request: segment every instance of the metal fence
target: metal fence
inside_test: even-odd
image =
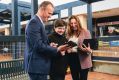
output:
[[[0,36],[0,61],[2,61],[14,59],[23,58],[23,56],[25,45],[25,40],[24,36]]]
[[[4,61],[0,62],[0,80],[28,80],[28,76],[24,70],[23,65],[23,59],[14,59],[16,60]]]
[[[28,80],[28,76],[24,70],[23,65],[23,57],[25,45],[25,37],[23,36],[0,36],[0,80]]]

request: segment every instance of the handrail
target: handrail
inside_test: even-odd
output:
[[[19,59],[16,59],[8,61],[4,61],[0,62],[0,80],[5,80],[3,79],[7,80],[5,79],[12,79],[10,80],[14,79],[18,79],[17,80],[21,77],[25,77],[24,76],[27,78],[29,77],[25,75],[27,74],[26,73],[23,66],[23,58]],[[25,78],[24,80],[26,80]]]

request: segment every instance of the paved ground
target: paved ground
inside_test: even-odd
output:
[[[107,74],[96,72],[89,72],[88,79],[89,80],[119,80],[119,75],[115,75]],[[11,77],[8,79],[1,79],[0,77],[0,80],[29,80],[28,77],[27,73],[26,75],[21,75],[13,77]],[[65,80],[72,80],[70,73],[68,75],[67,73]]]
[[[1,52],[0,54],[0,61],[7,61],[12,59],[12,57],[8,54],[6,55],[5,53],[4,56]]]
[[[89,80],[119,80],[119,75],[114,75],[102,73],[96,72],[89,72],[88,79]],[[65,80],[72,80],[71,76],[72,75],[68,74],[67,73],[66,78]]]

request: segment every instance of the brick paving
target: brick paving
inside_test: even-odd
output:
[[[5,55],[7,54],[1,54],[0,52],[0,61],[5,61],[12,60],[12,58],[9,54]]]
[[[119,75],[113,75],[104,73],[94,72],[89,72],[88,79],[89,80],[119,80]],[[72,80],[71,75],[69,74],[67,74],[65,78],[65,80]]]

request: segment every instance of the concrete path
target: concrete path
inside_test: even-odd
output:
[[[88,79],[89,80],[119,80],[119,75],[114,75],[102,73],[96,72],[89,72]],[[65,80],[72,80],[71,76],[72,75],[68,74],[67,73],[66,78]]]

